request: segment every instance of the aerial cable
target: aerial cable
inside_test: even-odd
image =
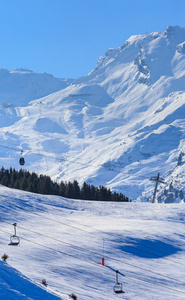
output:
[[[57,220],[44,216],[45,219],[48,219],[55,222],[66,226],[71,228],[76,229],[80,231],[86,232],[86,233],[95,235],[95,233],[91,232],[88,231],[80,228],[73,225],[67,224],[63,222]],[[138,250],[142,252],[147,253],[160,258],[163,259],[168,260],[174,263],[181,264],[181,263],[175,261],[161,256],[144,250],[135,248],[134,246],[128,245],[126,246],[137,250]],[[98,230],[89,226],[84,225],[80,224],[81,225],[91,229],[96,230],[103,234],[111,235],[112,237],[112,234]],[[113,243],[117,243],[125,245],[125,243],[116,241],[111,239],[106,238],[106,240],[111,241]],[[23,209],[23,210],[36,215],[40,216],[40,214],[35,212],[26,210],[22,208],[18,206],[17,207],[22,209]],[[157,249],[152,248],[153,250],[158,251]]]
[[[68,242],[63,241],[59,239],[54,238],[47,235],[43,234],[39,232],[34,231],[27,228],[25,228],[19,225],[19,228],[26,231],[36,234],[40,235],[41,236],[45,237],[58,242],[71,246],[87,252],[92,253],[101,257],[101,254],[95,251],[86,249],[86,248],[75,245]],[[12,224],[6,221],[2,220],[0,220],[0,222],[3,222],[9,225],[13,225]]]
[[[178,262],[166,257],[163,257],[161,256],[148,251],[137,248],[133,246],[127,244],[127,247],[137,250],[141,252],[149,254],[154,256],[155,257],[166,260],[172,262],[176,264],[182,265],[182,263]],[[126,244],[122,242],[116,242],[121,244],[124,245]],[[123,248],[122,251],[127,253],[127,252],[126,250],[125,252]],[[115,242],[114,240],[113,243]],[[153,250],[155,250],[154,248]]]
[[[56,156],[48,155],[41,153],[28,150],[26,151],[30,151],[32,154],[48,158],[56,160],[62,162],[68,162],[79,165],[84,166],[96,168],[98,168],[100,167],[108,171],[113,172],[118,174],[122,173],[120,174],[130,175],[139,178],[147,179],[150,180],[150,178],[146,176],[134,174],[129,171],[120,171],[108,168],[107,169],[104,165],[100,164],[95,165],[87,163],[81,161],[77,161],[77,159],[73,160],[65,157],[65,158],[58,157]],[[9,146],[5,146],[1,144],[0,143],[0,147],[6,148],[9,149],[16,151],[20,151],[20,147],[18,148],[14,148]],[[42,151],[45,152],[47,151]],[[33,149],[34,151],[34,148]],[[39,152],[39,149],[38,150]]]
[[[108,259],[119,262],[120,263],[136,268],[141,270],[147,272],[163,277],[169,279],[180,283],[185,284],[185,282],[180,280],[166,275],[153,271],[152,271],[148,269],[146,269],[142,267],[138,266],[134,264],[129,263],[122,260],[118,259],[105,255],[105,258]]]
[[[46,248],[59,253],[82,261],[102,268],[102,265],[99,264],[95,262],[91,262],[81,258],[79,258],[75,256],[68,253],[66,253],[60,250],[54,249],[50,247],[46,246],[36,242],[31,241],[27,239],[23,238],[23,239],[27,241],[38,245]],[[165,285],[159,284],[157,282],[157,284],[147,280],[136,277],[131,275],[125,274],[119,272],[119,274],[125,277],[128,277],[145,282],[151,284],[162,287],[163,288],[171,290],[175,292],[181,293],[185,294],[185,292],[179,290],[164,286]]]
[[[165,286],[161,284],[152,282],[145,279],[143,279],[136,277],[132,275],[124,274],[120,272],[119,273],[120,275],[124,277],[129,277],[133,279],[134,279],[147,283],[154,285],[159,286],[166,289],[171,290],[175,292],[176,292],[180,293],[185,294],[185,292],[169,287]],[[116,269],[113,268],[109,266],[104,266],[111,270],[115,272],[116,272]]]
[[[0,145],[0,147],[6,148],[11,150],[20,151],[21,146],[18,150],[18,148],[15,148],[8,146]]]
[[[182,281],[160,273],[152,271],[136,265],[126,262],[122,260],[111,257],[107,255],[105,255],[104,258],[107,259],[116,261],[133,267],[147,272],[152,273],[159,276],[175,281],[181,283],[185,284],[185,282]],[[87,248],[80,247],[70,243],[54,238],[51,237],[41,233],[33,231],[33,230],[28,229],[21,226],[19,226],[19,228],[32,233],[37,234],[58,242],[66,244],[75,248],[78,249],[94,254],[101,257],[101,254],[95,251],[86,249]],[[6,221],[2,220],[0,220],[2,222],[6,223],[10,225],[12,225],[12,224]]]
[[[145,250],[139,249],[133,246],[129,245],[127,245],[127,247],[138,250],[138,251],[149,254],[162,259],[167,260],[176,264],[178,264],[182,265],[182,263],[178,262],[168,258],[164,257],[161,256]],[[87,231],[87,230],[77,227],[73,225],[67,224],[63,222],[57,220],[44,216],[44,218],[55,222],[66,226],[77,230],[85,232],[89,234],[95,235],[95,233]],[[36,215],[40,217],[40,214],[36,212],[30,211],[17,205],[13,205],[20,209],[32,214]],[[125,245],[125,243],[116,241],[108,238],[105,239],[112,242],[112,243],[116,243]],[[100,232],[107,235],[112,236],[112,234],[98,230]],[[89,226],[86,226],[86,227],[91,229],[96,230],[96,229]],[[157,249],[151,248],[155,251],[159,251]],[[80,224],[80,225],[85,226],[85,225]],[[44,212],[41,210],[40,208],[41,212]],[[122,250],[125,252],[127,251]],[[38,208],[37,208],[38,210],[40,209]],[[142,247],[144,247],[143,244]]]
[[[162,259],[167,260],[176,264],[178,264],[182,265],[182,263],[175,261],[169,258],[163,257],[157,254],[155,254],[151,252],[137,248],[133,246],[127,244],[127,247],[138,250],[138,251],[149,254]],[[44,216],[44,218],[55,222],[77,230],[85,232],[89,234],[95,235],[95,233],[87,231],[87,230],[77,227],[73,225],[67,224],[65,223],[46,216]],[[98,231],[103,234],[110,236],[114,236],[112,234],[96,229],[89,226],[84,225],[80,224],[81,226],[84,226],[90,229],[92,229]],[[36,215],[40,217],[40,214],[36,212],[30,211],[17,205],[13,205],[16,207],[29,213]],[[106,237],[106,240],[113,242],[111,243],[116,243],[125,245],[125,243],[114,240],[110,238],[110,239]],[[150,248],[154,250],[155,251],[161,252],[159,250],[152,248]],[[44,211],[38,208],[36,208],[42,212]],[[143,245],[141,245],[141,247],[146,247]],[[122,250],[125,252],[127,251]],[[146,248],[148,248],[147,245]],[[79,223],[77,223],[78,224],[79,226]]]
[[[33,241],[30,240],[22,237],[21,239],[22,239],[29,242],[39,246],[43,247],[52,251],[54,251],[63,255],[65,255],[84,262],[92,265],[97,266],[102,268],[103,267],[115,272],[116,270],[109,266],[103,266],[95,262],[84,260],[86,259],[79,258],[73,255],[62,251],[57,249],[51,248],[53,247],[46,246],[37,242]],[[159,286],[166,289],[171,290],[175,292],[181,293],[185,294],[185,292],[165,286],[161,284],[156,283],[143,279],[130,275],[121,273],[119,272],[120,275],[125,277],[129,277],[133,279],[134,279],[147,283],[157,286]],[[9,234],[8,232],[1,230],[0,230],[1,232]]]
[[[67,245],[74,247],[87,252],[92,253],[96,255],[101,256],[101,254],[95,251],[86,249],[86,248],[81,247],[64,241],[57,239],[41,233],[25,228],[19,225],[19,228],[32,233],[37,234],[55,241],[66,244]],[[161,274],[157,272],[152,271],[136,265],[129,263],[126,262],[122,260],[111,257],[107,255],[103,256],[107,259],[113,260],[139,269],[145,271],[149,272],[162,277],[170,279],[174,281],[176,281],[185,284],[185,282],[182,281],[165,275]],[[9,225],[13,225],[12,224],[6,221],[2,220],[0,220],[0,222],[3,222]]]
[[[23,237],[20,237],[21,240],[25,240],[26,241],[42,247],[48,249],[59,253],[73,258],[79,260],[83,261],[90,264],[101,267],[102,269],[102,265],[98,263],[90,261],[88,261],[84,259],[77,257],[69,253],[67,253],[63,251],[56,249],[53,248],[49,246],[44,245],[35,241],[33,241]],[[0,228],[0,232],[6,233],[6,234],[10,235],[10,233],[1,229]]]
[[[54,238],[51,237],[41,233],[33,231],[33,230],[28,229],[21,226],[19,226],[19,228],[32,233],[37,234],[55,241],[57,241],[81,250],[97,255],[101,257],[101,254],[95,251],[86,249],[87,248],[80,247],[70,243]],[[116,261],[133,267],[142,270],[146,271],[150,273],[152,273],[159,276],[170,279],[177,282],[185,284],[185,282],[168,276],[161,274],[160,273],[149,270],[135,265],[109,256],[105,255],[103,256],[107,259],[108,259]],[[11,225],[10,223],[6,222],[7,223]],[[1,219],[0,221],[3,222]]]
[[[66,226],[71,228],[79,230],[85,232],[90,233],[89,231],[79,228],[69,224],[67,224],[63,222],[50,218],[46,216],[44,216],[44,218],[55,222]],[[26,209],[21,207],[22,206],[14,205],[16,207],[20,209],[29,213],[34,214],[40,217],[40,214],[39,213],[27,210]],[[38,208],[36,209],[40,210],[43,214],[43,210]]]

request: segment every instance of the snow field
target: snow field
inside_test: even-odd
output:
[[[2,208],[1,213],[1,226],[0,230],[1,238],[0,246],[1,252],[9,255],[8,263],[37,284],[40,284],[44,277],[48,283],[48,291],[58,293],[62,299],[69,299],[69,294],[73,293],[77,295],[78,299],[106,299],[110,300],[118,298],[123,299],[184,299],[185,290],[184,285],[185,244],[184,239],[184,204],[123,203],[93,202],[63,199],[59,197],[38,195],[1,187],[0,204]],[[13,228],[11,224],[17,221],[17,234],[22,239],[19,247],[11,247],[7,245],[9,241],[9,234],[13,233]],[[119,275],[119,281],[123,283],[125,294],[117,295],[113,294],[113,287],[116,280],[115,269],[126,276]],[[104,251],[105,266],[100,265]]]

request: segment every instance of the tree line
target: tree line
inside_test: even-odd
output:
[[[14,169],[10,168],[9,170],[2,167],[0,171],[0,184],[8,187],[22,190],[40,194],[51,195],[55,195],[62,196],[68,198],[88,200],[111,201],[116,201],[127,202],[130,200],[121,193],[113,192],[109,189],[103,186],[96,187],[93,185],[87,184],[85,181],[81,187],[80,187],[78,182],[75,180],[72,182],[65,182],[61,181],[61,183],[53,182],[49,176],[43,175],[37,175],[35,172],[31,173],[28,171],[21,169],[18,171]]]

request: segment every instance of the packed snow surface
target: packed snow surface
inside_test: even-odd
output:
[[[0,299],[4,300],[11,299],[54,299],[72,300],[69,295],[75,294],[79,300],[111,300],[115,299],[138,300],[164,300],[185,299],[185,284],[184,275],[185,253],[185,215],[184,202],[176,204],[126,203],[101,202],[66,199],[60,197],[39,195],[7,188],[0,185],[0,237],[0,252],[2,256],[5,252],[9,257],[6,263],[0,261]],[[9,246],[10,237],[14,232],[13,223],[17,223],[17,235],[20,239],[20,246]],[[125,292],[124,294],[113,294],[113,288],[116,282],[116,269],[120,272],[118,280]],[[41,285],[43,278],[48,284],[47,288]],[[101,263],[103,256],[105,260],[104,267]]]
[[[85,181],[96,186],[105,185],[115,191],[123,193],[132,200],[144,201],[151,200],[155,183],[149,180],[160,173],[166,183],[158,186],[156,201],[161,202],[178,202],[185,198],[184,182],[185,122],[185,28],[177,26],[169,26],[163,33],[158,32],[130,37],[123,45],[116,49],[110,49],[101,57],[93,71],[84,77],[74,80],[59,80],[47,74],[37,74],[27,70],[21,69],[10,71],[0,70],[0,86],[2,85],[0,100],[0,164],[6,168],[12,167],[18,169],[18,163],[21,150],[23,149],[26,163],[24,167],[28,170],[51,176],[54,181],[70,181],[77,180],[81,185]]]
[[[58,297],[55,297],[53,294],[49,293],[41,287],[40,287],[34,283],[32,283],[29,279],[24,277],[20,272],[18,272],[14,269],[5,263],[1,262],[0,263],[1,270],[0,273],[1,282],[0,287],[0,296],[2,300],[9,299],[7,300],[24,299],[32,299],[37,300],[44,299],[53,300],[62,299]]]

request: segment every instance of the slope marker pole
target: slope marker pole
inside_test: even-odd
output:
[[[103,253],[102,262],[102,266],[104,266],[104,238],[103,240]]]

